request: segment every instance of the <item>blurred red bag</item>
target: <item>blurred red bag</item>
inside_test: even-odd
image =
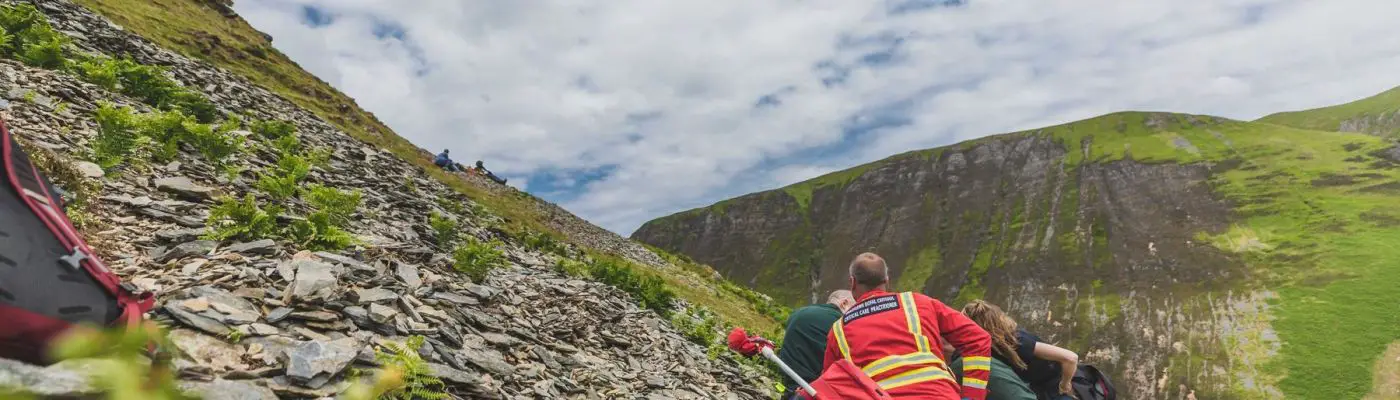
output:
[[[809,395],[805,389],[799,389],[795,392],[801,399],[818,400],[880,400],[893,399],[890,395],[880,388],[878,384],[861,370],[848,361],[842,358],[826,369],[818,379],[809,384],[817,393],[816,397]]]

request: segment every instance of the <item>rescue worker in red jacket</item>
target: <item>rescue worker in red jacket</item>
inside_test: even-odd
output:
[[[849,266],[850,284],[857,303],[835,322],[828,336],[823,369],[844,357],[876,381],[891,397],[948,400],[966,399],[984,400],[990,372],[991,340],[989,334],[964,315],[937,300],[921,294],[908,292],[894,293],[885,290],[889,280],[887,264],[879,255],[864,253],[856,257]],[[941,340],[946,340],[963,355],[963,379],[959,383],[945,363]]]

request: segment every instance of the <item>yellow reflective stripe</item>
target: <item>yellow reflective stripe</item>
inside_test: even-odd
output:
[[[912,292],[904,292],[899,295],[901,306],[905,312],[906,322],[909,332],[913,335],[919,352],[931,352],[929,342],[926,336],[922,335],[921,330],[921,325]]]
[[[882,389],[888,390],[908,385],[936,380],[940,379],[953,380],[952,376],[938,366],[932,366],[913,370],[884,379],[877,382]]]
[[[981,370],[986,371],[990,371],[991,363],[989,357],[967,357],[964,361],[963,371]]]
[[[901,367],[932,364],[940,367],[944,366],[944,362],[937,355],[930,353],[911,353],[911,354],[888,356],[873,362],[862,368],[863,372],[872,377],[884,372]]]
[[[979,379],[971,378],[964,378],[963,382],[963,386],[968,387],[976,388],[985,390],[987,385],[987,381]]]
[[[838,347],[842,355],[846,360],[851,361],[850,350],[844,332],[842,321],[839,319],[833,323],[832,330],[837,341]]]

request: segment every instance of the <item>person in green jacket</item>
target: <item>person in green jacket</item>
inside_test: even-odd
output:
[[[800,377],[808,382],[815,380],[821,375],[828,333],[832,325],[848,309],[855,304],[855,299],[849,290],[836,290],[829,295],[826,303],[809,305],[793,311],[786,322],[786,331],[782,343],[782,347],[778,352],[779,358]],[[783,383],[786,389],[780,398],[784,400],[795,398],[796,383],[784,374]]]
[[[1022,380],[1009,365],[994,357],[991,360],[990,378],[987,383],[987,395],[986,400],[1037,400],[1036,396],[1027,383]],[[947,364],[961,382],[962,357],[950,346],[945,343],[945,352],[948,358]]]

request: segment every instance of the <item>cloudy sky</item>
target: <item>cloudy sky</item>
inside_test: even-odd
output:
[[[1177,111],[1251,119],[1276,111],[1316,107],[1354,100],[1400,84],[1400,35],[1393,34],[1400,1],[1361,0],[391,0],[235,0],[236,9],[298,63],[356,99],[402,135],[435,153],[446,147],[464,164],[480,159],[513,184],[560,204],[596,224],[626,236],[647,220],[749,192],[774,188],[908,150],[938,146],[987,135],[1066,122],[1121,110]]]

